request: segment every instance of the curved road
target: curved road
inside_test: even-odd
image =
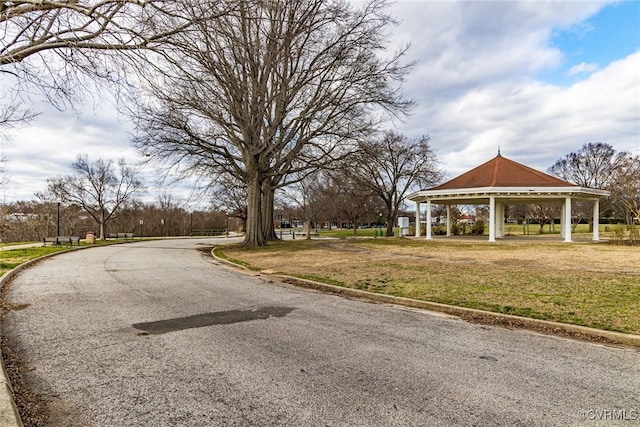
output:
[[[12,283],[8,297],[11,303],[24,309],[9,312],[2,329],[12,348],[25,362],[33,389],[49,403],[51,426],[455,426],[508,426],[637,425],[640,421],[640,352],[534,334],[471,324],[449,317],[395,306],[366,303],[300,289],[236,272],[203,256],[197,249],[216,240],[185,239],[135,243],[71,252],[44,261],[20,273]]]

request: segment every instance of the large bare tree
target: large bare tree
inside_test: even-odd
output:
[[[403,115],[412,104],[403,97],[399,84],[409,67],[399,63],[403,51],[392,53],[386,51],[389,39],[386,30],[392,20],[385,12],[385,0],[371,0],[358,7],[353,3],[336,0],[249,0],[238,2],[236,9],[214,21],[199,21],[187,32],[175,34],[171,49],[164,52],[163,61],[146,73],[148,90],[146,102],[136,105],[139,133],[134,142],[144,154],[161,160],[209,168],[214,174],[221,169],[240,179],[247,188],[247,224],[244,244],[253,246],[266,244],[263,222],[273,214],[273,191],[287,182],[286,176],[316,167],[344,154],[344,147],[367,135],[388,115]],[[196,15],[203,9],[229,9],[229,1],[187,2],[184,9]]]
[[[380,198],[385,207],[385,218],[387,225],[386,236],[393,236],[393,228],[397,220],[398,214],[407,193],[418,186],[430,186],[440,180],[441,175],[435,152],[429,143],[429,137],[425,135],[415,139],[410,139],[404,135],[393,131],[386,131],[381,138],[361,143],[359,151],[354,158],[348,159],[345,167],[359,183],[371,193]]]
[[[52,196],[65,203],[78,205],[99,224],[100,232],[100,239],[105,240],[105,224],[125,206],[134,202],[138,196],[144,192],[143,182],[138,178],[134,169],[127,165],[123,159],[119,160],[116,167],[113,160],[100,159],[92,161],[85,155],[79,155],[72,165],[73,173],[65,176],[54,178],[48,180],[48,191]]]

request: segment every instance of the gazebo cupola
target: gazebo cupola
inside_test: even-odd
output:
[[[566,242],[571,242],[571,201],[593,201],[593,241],[599,240],[599,198],[610,195],[608,191],[577,186],[503,157],[499,152],[495,158],[441,185],[425,190],[418,191],[409,195],[408,199],[416,203],[416,236],[421,236],[421,225],[420,218],[421,204],[426,204],[426,238],[431,240],[431,204],[447,205],[447,236],[451,236],[450,209],[451,205],[489,205],[489,242],[495,242],[496,238],[504,238],[504,207],[510,204],[521,203],[560,203],[562,207],[561,222],[561,234]]]

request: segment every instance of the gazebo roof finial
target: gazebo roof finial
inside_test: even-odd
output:
[[[499,144],[498,149],[497,157],[502,157],[501,154],[500,146]]]

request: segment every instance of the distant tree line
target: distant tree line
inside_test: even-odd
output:
[[[123,207],[107,224],[105,230],[106,238],[115,233],[134,233],[135,237],[224,235],[227,223],[227,213],[208,209],[190,211],[173,203],[169,205],[158,201],[147,203],[137,203]],[[57,202],[46,202],[36,199],[11,203],[0,206],[0,226],[2,242],[26,242],[41,241],[43,237],[55,236],[57,231]],[[84,238],[88,232],[97,233],[97,223],[77,205],[60,205],[60,232],[62,236],[71,235]],[[232,232],[241,230],[241,223],[238,219],[231,217],[228,224]]]
[[[180,236],[210,234],[226,230],[228,224],[231,231],[245,231],[247,218],[247,189],[243,182],[230,175],[223,175],[208,186],[208,196],[211,202],[208,210],[190,212],[168,194],[161,195],[154,203],[141,203],[140,199],[145,190],[136,170],[122,160],[93,159],[80,154],[71,166],[71,174],[49,178],[46,191],[36,194],[36,200],[9,204],[2,207],[3,241],[36,241],[56,234],[59,221],[61,235],[78,235],[82,237],[91,230],[102,240],[117,232],[133,233],[137,236]],[[324,227],[353,228],[354,234],[359,226],[384,228],[387,235],[392,235],[399,215],[405,215],[404,198],[409,191],[433,184],[440,178],[437,161],[427,135],[413,140],[390,130],[344,160],[333,163],[333,167],[318,169],[297,178],[290,184],[274,192],[274,213],[264,220],[269,222],[273,230],[283,226],[306,224],[308,229]],[[62,207],[58,216],[58,203]],[[369,165],[362,168],[353,165]]]

